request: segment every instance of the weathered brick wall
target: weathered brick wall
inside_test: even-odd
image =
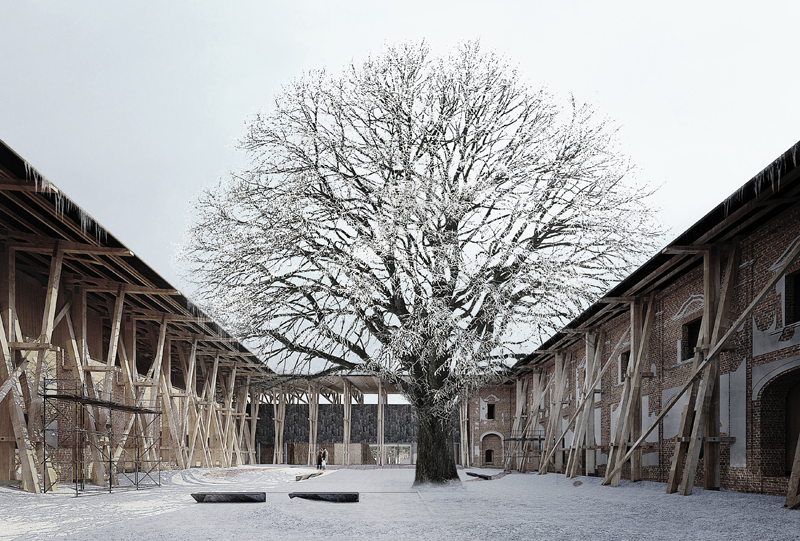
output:
[[[723,489],[778,494],[785,493],[788,478],[785,470],[786,428],[784,416],[787,390],[800,379],[800,335],[794,337],[798,324],[784,325],[780,282],[767,293],[749,320],[737,331],[720,357],[721,384],[732,393],[734,373],[743,366],[747,383],[736,392],[745,392],[744,418],[726,402],[721,404],[723,421],[729,419],[720,434],[728,435],[724,429],[738,423],[745,427],[746,467],[731,467],[731,444],[721,444],[721,482]],[[654,325],[648,346],[644,370],[654,372],[654,377],[642,380],[642,396],[647,402],[647,411],[643,412],[643,428],[647,427],[669,398],[671,390],[684,384],[690,374],[692,361],[679,353],[685,339],[684,326],[702,316],[703,272],[699,262],[657,293]],[[800,236],[800,205],[774,219],[741,241],[740,265],[737,270],[729,320],[723,323],[723,332],[745,309],[772,276],[782,256]],[[470,402],[470,426],[475,464],[480,459],[476,447],[481,436],[494,430],[506,438],[510,435],[514,401],[514,386],[487,386],[473,395]],[[612,365],[602,379],[601,394],[596,397],[596,405],[600,410],[600,440],[599,471],[602,476],[611,439],[612,415],[620,401],[622,387],[617,366]],[[663,421],[656,430],[657,441],[652,454],[643,469],[644,479],[663,482],[667,480],[674,447],[674,433],[665,438],[665,426]],[[567,368],[568,382],[562,416],[565,420],[575,411],[577,394],[576,387],[583,387],[583,367],[586,347],[582,341],[568,350],[570,358]],[[602,363],[607,362],[609,355],[630,321],[629,313],[622,313],[605,325]],[[497,418],[494,422],[480,419],[480,400],[492,394],[498,397]],[[757,367],[785,359],[787,371],[777,370],[770,379],[764,380],[765,369]],[[772,335],[761,334],[761,343],[768,339],[773,341],[759,349],[754,346],[754,324],[760,333],[773,329]],[[668,417],[672,423],[681,416],[682,399]],[[701,458],[695,482],[701,486],[704,472]],[[541,366],[548,374],[554,374],[554,361],[550,360]],[[724,279],[727,251],[721,257],[721,279]],[[550,389],[545,398],[545,407],[549,407],[554,390]],[[795,263],[786,274],[800,270],[800,263]],[[754,383],[753,369],[763,375]],[[624,344],[622,352],[630,350],[630,344]],[[622,477],[629,477],[627,465]],[[546,426],[546,415],[539,423]]]
[[[485,453],[484,442],[495,451],[494,465],[502,464],[501,460],[504,454],[505,439],[510,436],[516,405],[516,387],[512,384],[487,386],[472,395],[470,400],[468,416],[471,434],[470,440],[472,464],[479,465],[484,464]],[[494,404],[494,419],[487,419],[488,404]],[[496,439],[489,437],[494,434],[498,435]]]

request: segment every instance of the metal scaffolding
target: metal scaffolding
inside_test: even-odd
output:
[[[43,491],[54,491],[57,483],[74,485],[75,495],[94,492],[111,492],[115,490],[150,488],[161,485],[160,429],[162,412],[140,406],[129,397],[106,392],[87,391],[86,387],[77,380],[57,379],[45,379],[42,394],[44,400],[43,423],[45,430],[45,444],[43,448],[42,467]]]

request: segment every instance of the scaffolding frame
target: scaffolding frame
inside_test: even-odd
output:
[[[42,412],[45,433],[42,462],[43,493],[56,490],[55,483],[49,483],[47,479],[55,479],[57,483],[74,485],[75,495],[122,490],[137,490],[161,486],[161,463],[160,442],[161,411],[140,406],[130,397],[109,392],[87,392],[86,386],[76,379],[44,379],[41,395],[44,401]],[[122,425],[130,428],[121,432],[114,430],[114,415],[124,418]],[[94,468],[103,472],[102,483],[91,483]]]
[[[529,429],[525,430],[512,431],[509,437],[504,439],[504,462],[509,465],[513,463],[518,471],[531,471],[538,470],[543,446],[545,438],[545,431],[542,429]]]

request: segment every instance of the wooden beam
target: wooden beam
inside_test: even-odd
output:
[[[701,244],[699,245],[675,245],[664,248],[661,253],[664,254],[704,254],[714,249],[716,245],[706,244]]]
[[[86,245],[78,243],[62,241],[57,241],[53,242],[13,243],[12,246],[15,250],[38,253],[48,253],[52,251],[56,242],[64,254],[77,255],[112,255],[133,257],[134,253],[127,249]]]
[[[171,313],[137,308],[133,308],[132,311],[135,315],[136,319],[140,320],[161,321],[163,318],[170,322],[203,323],[213,322],[213,319],[206,317]]]
[[[596,302],[600,303],[631,303],[635,302],[636,298],[635,296],[625,296],[621,297],[603,297]]]
[[[174,340],[182,340],[191,342],[198,341],[211,342],[238,343],[238,339],[231,337],[223,337],[211,335],[188,333],[170,332],[170,337]]]
[[[181,295],[180,291],[173,289],[156,288],[119,283],[117,286],[92,286],[90,285],[85,287],[86,291],[98,293],[119,293],[120,291],[125,294],[167,295]]]

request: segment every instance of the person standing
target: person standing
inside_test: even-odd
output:
[[[328,452],[326,448],[322,448],[322,460],[321,465],[322,463],[322,469],[325,470],[328,458]]]
[[[321,449],[319,449],[316,457],[317,465],[317,469],[320,470],[323,468],[323,454]]]

